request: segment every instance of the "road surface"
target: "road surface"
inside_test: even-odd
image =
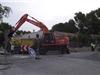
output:
[[[25,56],[18,55],[14,55],[10,57],[9,58],[9,62],[11,62],[10,66],[9,64],[10,67],[4,70],[0,70],[0,75],[100,75],[100,53],[96,52],[91,52],[87,51],[89,52],[79,52],[68,54],[61,55],[57,54],[54,55],[50,54],[43,56],[42,55],[40,60],[34,60],[29,56],[23,55]]]

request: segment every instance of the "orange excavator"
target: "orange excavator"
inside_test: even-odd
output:
[[[8,36],[11,37],[12,37],[13,34],[21,27],[23,23],[28,22],[40,28],[43,32],[43,37],[41,39],[39,49],[39,53],[41,54],[45,54],[49,51],[47,50],[58,50],[62,52],[62,53],[66,53],[65,52],[69,54],[70,52],[67,46],[69,43],[69,38],[67,37],[59,38],[55,38],[54,33],[49,31],[47,27],[46,28],[46,24],[45,26],[44,24],[33,17],[29,16],[28,14],[24,14],[16,24],[16,27],[11,30]],[[32,19],[27,18],[29,17]]]

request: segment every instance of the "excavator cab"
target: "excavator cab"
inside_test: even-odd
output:
[[[51,44],[55,42],[55,36],[54,38],[53,33],[44,33],[43,41],[45,44],[49,44],[47,43]]]

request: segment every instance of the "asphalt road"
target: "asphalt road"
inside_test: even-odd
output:
[[[87,51],[89,52],[79,52],[68,54],[61,55],[57,54],[50,54],[43,56],[42,55],[40,60],[32,60],[34,59],[29,56],[14,55],[9,57],[9,62],[11,62],[10,66],[9,64],[10,67],[4,70],[0,70],[0,75],[100,75],[100,53],[96,52],[91,52]]]

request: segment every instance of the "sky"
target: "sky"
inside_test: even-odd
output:
[[[2,5],[11,7],[12,11],[9,16],[8,18],[4,18],[4,22],[7,22],[13,26],[15,26],[16,22],[20,19],[21,16],[27,13],[28,14],[45,24],[48,28],[49,29],[51,29],[53,25],[60,23],[64,23],[69,21],[69,19],[73,19],[73,18],[75,15],[75,13],[80,11],[86,14],[87,13],[88,13],[93,10],[98,9],[100,6],[100,0],[0,0],[0,2]],[[18,29],[20,30],[31,31],[35,30],[36,31],[41,29],[37,27],[36,26],[26,22]]]

